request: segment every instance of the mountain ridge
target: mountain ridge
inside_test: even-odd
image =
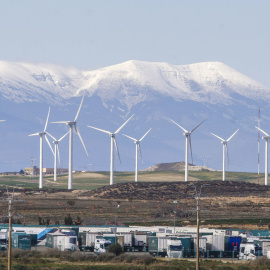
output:
[[[119,64],[95,70],[87,71],[83,71],[73,68],[67,68],[55,65],[43,64],[34,65],[26,63],[21,63],[0,61],[0,92],[2,97],[19,102],[41,102],[45,100],[52,104],[65,104],[68,99],[78,96],[85,90],[88,96],[98,95],[104,103],[117,98],[119,101],[130,109],[137,104],[143,101],[155,99],[156,96],[164,96],[171,97],[177,101],[188,100],[213,104],[230,104],[235,100],[231,97],[235,94],[250,99],[255,99],[262,94],[265,100],[270,103],[270,91],[266,87],[224,64],[220,62],[209,62],[197,63],[189,65],[174,65],[165,63],[131,60]]]

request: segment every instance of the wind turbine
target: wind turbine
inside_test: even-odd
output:
[[[222,180],[225,181],[225,151],[227,151],[227,160],[229,156],[228,155],[228,148],[227,144],[233,137],[238,131],[240,129],[238,129],[226,140],[224,140],[224,139],[220,137],[215,134],[211,133],[214,136],[221,140],[221,142],[223,145],[223,175]]]
[[[261,129],[257,127],[256,128],[264,134],[267,135],[261,138],[264,139],[265,139],[265,185],[268,185],[268,140],[270,139],[270,135],[269,135],[264,131]]]
[[[134,113],[128,120],[113,133],[113,132],[108,131],[91,126],[87,126],[93,129],[95,129],[105,133],[109,134],[111,138],[111,151],[110,168],[110,185],[113,185],[114,181],[113,182],[114,172],[114,150],[113,143],[115,146],[116,150],[118,154],[118,157],[121,163],[120,155],[118,149],[116,140],[115,136],[129,121],[134,115]]]
[[[183,135],[186,137],[185,158],[185,181],[188,181],[188,145],[189,143],[190,147],[192,162],[193,162],[192,152],[191,141],[191,135],[202,123],[206,121],[206,119],[204,120],[189,132],[177,123],[171,119],[170,120],[184,131]]]
[[[72,175],[73,159],[73,126],[82,144],[87,155],[88,157],[88,154],[85,146],[81,136],[79,130],[77,126],[77,122],[76,122],[81,109],[84,98],[84,95],[83,95],[79,108],[75,117],[73,121],[63,121],[51,122],[54,123],[63,123],[67,125],[69,125],[70,130],[69,133],[69,165],[68,184],[68,189],[73,189],[73,179]]]
[[[40,169],[39,176],[40,174],[39,181],[39,187],[40,189],[43,188],[43,138],[44,136],[46,140],[52,152],[53,152],[53,150],[46,135],[47,134],[49,134],[46,130],[48,122],[50,111],[50,107],[48,113],[47,118],[44,129],[42,132],[35,133],[33,134],[28,135],[31,136],[40,136]]]
[[[138,149],[139,147],[142,162],[143,162],[141,149],[140,144],[140,143],[146,136],[149,132],[150,132],[151,128],[140,138],[142,139],[138,140],[134,138],[124,134],[123,135],[132,140],[133,140],[136,145],[136,152],[135,169],[135,182],[138,182]]]
[[[57,181],[57,158],[58,156],[58,161],[60,165],[60,159],[59,146],[59,142],[66,137],[66,136],[70,131],[67,132],[67,133],[58,140],[50,134],[48,133],[49,136],[54,140],[53,142],[55,146],[54,153],[54,181]]]

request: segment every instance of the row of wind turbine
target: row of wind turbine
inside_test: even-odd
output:
[[[200,123],[194,128],[190,131],[188,131],[181,126],[177,123],[171,119],[170,119],[173,123],[179,127],[184,131],[183,135],[186,137],[185,146],[185,181],[188,181],[188,162],[189,158],[188,157],[189,151],[188,151],[190,147],[191,159],[192,157],[192,164],[193,162],[192,149],[191,138],[191,134],[203,123],[207,120],[208,119],[206,119]],[[227,159],[229,162],[228,148],[227,144],[234,136],[238,131],[240,129],[238,129],[226,140],[220,137],[215,134],[211,133],[214,136],[221,140],[221,142],[223,145],[223,173],[222,180],[225,181],[225,154],[227,151]]]

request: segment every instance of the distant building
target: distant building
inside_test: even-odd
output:
[[[34,167],[29,167],[25,168],[24,173],[27,175],[38,175],[39,173],[39,168],[36,167],[38,166],[32,166]]]
[[[39,175],[39,167],[38,169],[35,165],[34,167],[29,167],[24,169],[25,174],[30,175]],[[46,174],[54,174],[54,168],[43,168],[43,173]],[[58,168],[57,170],[57,174],[64,174],[68,173],[68,169],[62,168]]]

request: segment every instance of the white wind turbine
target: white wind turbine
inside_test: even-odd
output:
[[[184,131],[183,135],[186,137],[185,154],[185,181],[188,181],[188,145],[190,145],[190,147],[192,162],[193,162],[192,152],[191,141],[191,135],[202,123],[206,121],[206,119],[199,124],[189,132],[177,123],[171,119],[170,120]]]
[[[97,128],[92,126],[87,126],[93,129],[95,129],[105,133],[109,134],[111,138],[111,150],[110,167],[110,185],[113,185],[114,181],[113,182],[114,170],[114,149],[113,145],[115,145],[116,151],[117,151],[120,162],[121,162],[116,140],[115,136],[128,122],[134,115],[134,113],[128,120],[113,133],[112,132]]]
[[[69,125],[70,129],[69,134],[69,165],[68,184],[68,189],[73,189],[73,180],[72,176],[73,160],[73,127],[78,135],[81,142],[88,157],[88,154],[85,146],[79,131],[77,126],[77,122],[76,122],[80,111],[81,109],[84,98],[84,95],[83,95],[79,108],[75,117],[73,121],[63,121],[51,122],[54,123],[63,123],[67,125]]]
[[[58,161],[60,165],[60,159],[59,146],[59,142],[66,137],[66,136],[70,131],[67,132],[67,133],[58,140],[54,137],[48,133],[49,137],[50,135],[51,137],[54,141],[53,142],[55,146],[54,153],[54,181],[57,181],[57,158],[58,156]]]
[[[134,138],[124,134],[123,135],[132,140],[133,140],[136,145],[136,149],[135,166],[135,182],[138,182],[138,149],[139,147],[142,162],[143,162],[141,149],[140,144],[140,143],[146,136],[149,132],[150,132],[151,128],[140,138],[142,139],[138,140]]]
[[[221,142],[223,145],[223,175],[222,180],[225,181],[225,152],[227,152],[227,160],[229,156],[228,155],[228,148],[227,144],[233,137],[238,131],[240,129],[238,129],[226,140],[224,140],[224,139],[220,137],[215,134],[211,133],[214,136],[221,140]]]
[[[259,130],[264,134],[267,135],[261,138],[265,140],[265,185],[268,185],[268,140],[270,139],[270,135],[269,135],[264,131],[261,129],[257,127],[255,127]]]
[[[40,174],[39,181],[39,188],[43,188],[43,138],[44,136],[46,140],[52,152],[53,152],[53,150],[46,135],[47,134],[49,135],[48,131],[47,133],[46,130],[47,126],[50,112],[50,107],[48,113],[47,118],[44,129],[42,132],[35,133],[28,136],[40,136],[40,169],[39,176]]]

